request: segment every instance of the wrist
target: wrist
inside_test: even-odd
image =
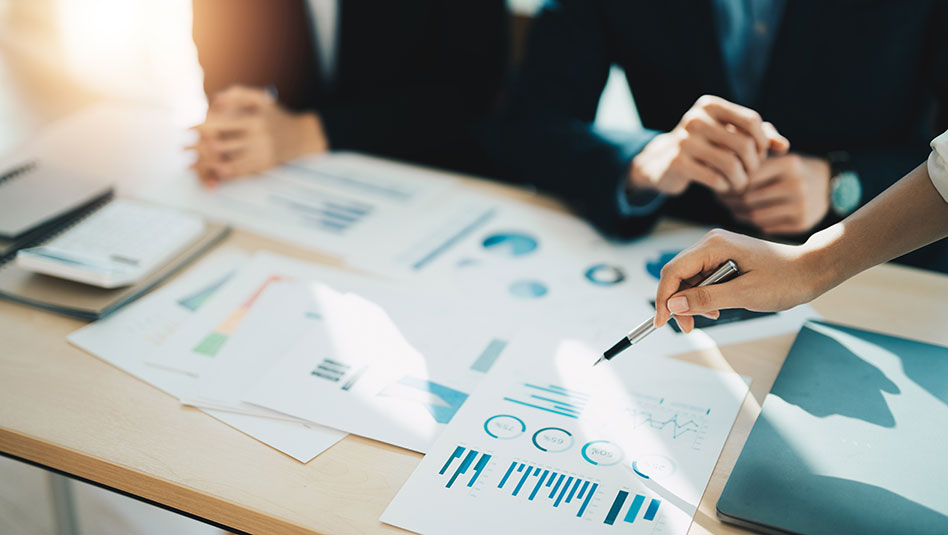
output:
[[[645,167],[647,156],[643,157],[643,151],[634,157],[629,165],[628,178],[626,186],[627,193],[644,192],[653,192],[657,191],[652,182],[648,177]]]
[[[836,224],[814,234],[803,244],[799,246],[801,253],[801,260],[811,293],[810,299],[817,297],[841,283],[849,276],[847,270],[850,265],[847,261],[842,239],[843,229],[841,225]]]
[[[328,140],[321,120],[316,112],[306,112],[298,115],[296,122],[296,130],[298,143],[296,156],[300,156],[308,154],[316,154],[323,153],[328,151]]]

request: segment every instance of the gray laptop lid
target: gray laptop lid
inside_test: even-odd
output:
[[[822,322],[808,322],[797,337],[716,507],[723,520],[766,532],[827,533],[879,533],[948,534],[948,348],[903,339]]]

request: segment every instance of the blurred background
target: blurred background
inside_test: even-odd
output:
[[[0,168],[54,146],[56,156],[71,166],[91,173],[120,170],[155,177],[184,170],[188,156],[183,152],[185,127],[202,122],[207,104],[202,88],[203,79],[191,33],[191,0],[0,0]],[[83,483],[72,481],[81,533],[107,534],[150,533],[221,533],[218,529]],[[57,533],[49,475],[41,469],[0,457],[0,532],[7,535]],[[601,100],[597,123],[612,128],[632,128],[639,122],[621,71],[615,70]],[[531,17],[539,8],[543,0],[508,0],[511,16],[512,64],[516,64]],[[74,134],[102,128],[101,133],[78,140]],[[119,126],[129,116],[136,118],[135,127]]]

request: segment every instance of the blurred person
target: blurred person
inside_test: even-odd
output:
[[[716,318],[720,309],[741,308],[763,312],[786,310],[815,298],[864,270],[934,241],[948,237],[948,131],[931,142],[933,150],[926,164],[921,165],[870,202],[842,221],[814,234],[802,245],[778,244],[720,230],[713,231],[698,243],[678,255],[663,267],[656,297],[655,326],[663,326],[673,314],[683,331],[691,332],[695,313]],[[701,278],[728,260],[733,260],[738,266],[740,275],[724,283],[702,287],[691,287]]]
[[[852,2],[835,1],[733,0],[670,1],[622,0],[556,0],[548,2],[531,25],[524,63],[489,148],[505,179],[533,184],[560,197],[607,234],[627,238],[647,232],[662,214],[755,234],[788,236],[798,240],[840,219],[879,194],[923,158],[932,135],[948,126],[948,32],[948,4],[932,0]],[[611,65],[622,66],[644,127],[632,132],[603,131],[592,124]],[[907,263],[948,271],[948,247],[939,243],[912,256]]]
[[[193,166],[202,182],[208,185],[265,170],[299,156],[335,150],[351,150],[475,172],[478,160],[471,132],[491,108],[507,71],[506,9],[503,0],[454,1],[450,0],[409,0],[398,2],[367,0],[193,0],[193,35],[204,74],[204,87],[209,103],[206,120],[198,126],[197,159]]]

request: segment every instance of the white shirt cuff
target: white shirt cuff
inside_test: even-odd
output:
[[[929,157],[928,162],[928,172],[934,186],[946,202],[948,202],[948,132],[946,132],[937,137],[931,142],[932,152]]]

